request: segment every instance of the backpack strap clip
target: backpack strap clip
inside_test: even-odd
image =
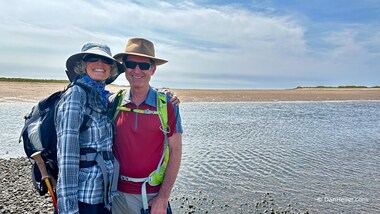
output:
[[[108,201],[108,197],[110,193],[111,194],[111,198],[116,195],[117,195],[117,183],[119,175],[119,164],[116,158],[114,158],[112,151],[103,151],[97,152],[95,149],[91,148],[81,148],[80,151],[80,168],[86,168],[91,167],[97,164],[101,169],[103,175],[104,193],[104,203],[106,208],[110,210],[111,206],[111,202]],[[106,164],[105,161],[109,160],[113,161],[114,166],[113,175],[112,181],[109,181],[108,176]],[[108,189],[109,188],[109,186],[111,188],[109,193]]]

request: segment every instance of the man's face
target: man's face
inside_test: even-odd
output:
[[[152,75],[154,75],[156,68],[156,66],[151,64],[151,60],[149,58],[140,56],[129,55],[124,62],[125,67],[126,65],[126,70],[125,75],[130,84],[131,87],[140,88],[142,88],[149,87],[149,83]],[[139,64],[139,63],[143,63],[144,64]],[[135,64],[138,63],[137,65]]]

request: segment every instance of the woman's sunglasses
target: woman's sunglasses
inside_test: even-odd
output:
[[[113,60],[102,56],[96,55],[86,55],[83,59],[83,61],[88,62],[98,62],[96,61],[100,60],[104,63],[110,65],[113,63]]]

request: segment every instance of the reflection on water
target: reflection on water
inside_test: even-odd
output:
[[[228,200],[232,197],[251,203],[265,192],[277,195],[276,200],[285,204],[291,203],[302,209],[316,212],[365,211],[372,212],[379,211],[380,189],[380,102],[287,102],[265,103],[186,103],[181,106],[184,129],[183,163],[177,183],[179,191],[203,190],[219,200]],[[335,199],[339,202],[328,202]],[[352,198],[356,202],[348,202]]]
[[[240,201],[235,203],[253,203],[261,197],[263,193],[268,192],[275,196],[278,204],[292,204],[300,209],[318,213],[356,212],[377,213],[380,209],[380,101],[348,101],[346,102],[286,102],[250,103],[187,103],[181,104],[182,119],[184,131],[182,164],[174,193],[185,193],[196,195],[200,191],[219,201],[230,201],[232,197]],[[22,116],[30,110],[32,104],[0,104],[0,124],[3,129],[0,135],[2,149],[0,157],[13,157],[23,155],[22,146],[16,142],[23,122]]]

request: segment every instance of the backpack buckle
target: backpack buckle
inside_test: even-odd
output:
[[[148,109],[144,110],[144,113],[147,114],[154,114],[154,111],[150,110],[151,109]]]

